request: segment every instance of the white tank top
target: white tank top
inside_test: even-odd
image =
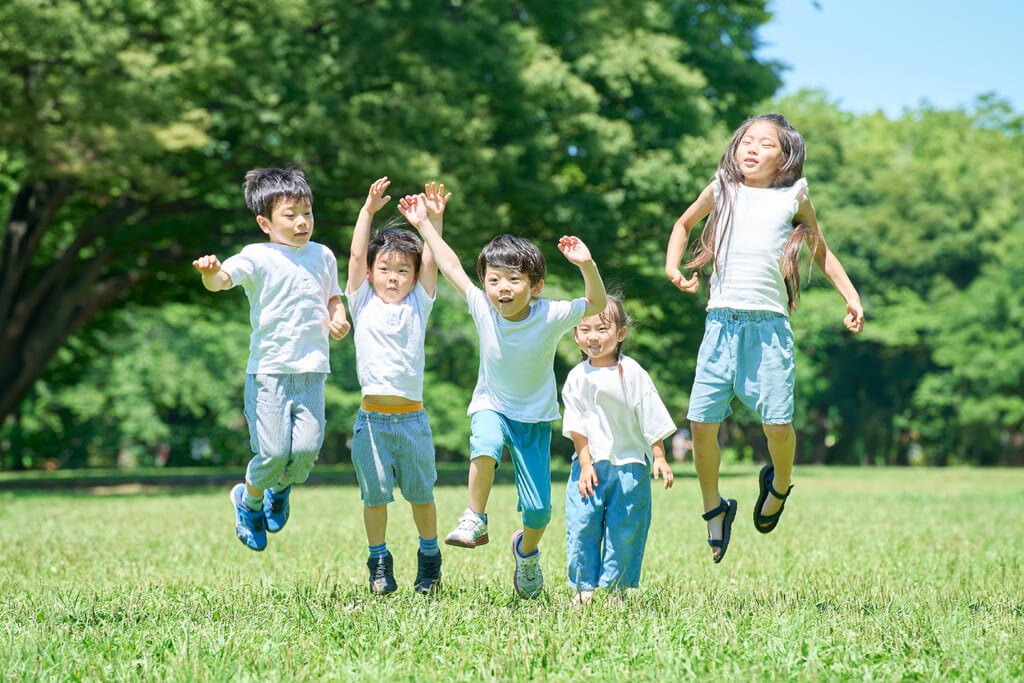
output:
[[[743,185],[731,186],[734,209],[732,225],[725,236],[717,235],[719,242],[716,246],[717,264],[711,276],[708,310],[719,308],[770,311],[788,315],[788,298],[780,263],[783,248],[793,228],[792,220],[807,189],[806,179],[801,178],[793,186],[778,188],[756,188]],[[715,180],[714,195],[717,206],[723,201],[720,178]]]

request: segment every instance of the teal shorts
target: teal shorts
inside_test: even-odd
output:
[[[795,359],[794,340],[788,317],[780,313],[765,311],[749,311],[722,308],[708,310],[704,336],[699,349],[695,378],[691,393],[687,418],[694,423],[720,423],[732,413],[731,400],[736,397],[759,416],[763,424],[778,425],[792,423],[794,410]]]
[[[493,410],[482,410],[471,415],[470,458],[487,457],[494,459],[496,468],[500,463],[503,449],[508,448],[514,467],[516,484],[519,497],[518,509],[522,512],[523,527],[533,529],[544,529],[551,520],[551,481],[550,458],[551,422],[526,423],[512,420]]]

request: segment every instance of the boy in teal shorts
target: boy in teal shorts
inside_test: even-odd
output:
[[[483,290],[473,284],[456,255],[428,220],[414,222],[445,277],[466,300],[480,339],[480,358],[477,384],[468,410],[471,420],[469,506],[445,541],[449,545],[471,548],[488,543],[486,506],[503,448],[508,447],[514,467],[523,527],[512,535],[511,544],[516,566],[513,585],[520,597],[534,598],[543,588],[538,545],[551,518],[550,442],[551,422],[559,418],[553,361],[559,339],[586,317],[602,312],[607,304],[602,279],[586,245],[576,237],[562,237],[558,246],[565,257],[580,268],[585,284],[585,297],[569,301],[534,300],[541,292],[547,265],[539,249],[528,240],[504,234],[491,240],[478,256],[477,271]],[[408,216],[407,204],[418,200],[408,197],[399,202]]]

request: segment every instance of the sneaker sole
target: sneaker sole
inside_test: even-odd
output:
[[[487,534],[484,534],[476,539],[474,542],[466,542],[457,538],[446,537],[444,543],[448,545],[470,549],[487,544],[489,542],[489,538]]]

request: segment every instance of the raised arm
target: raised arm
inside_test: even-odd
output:
[[[697,273],[692,273],[689,279],[685,278],[679,268],[688,244],[690,232],[696,225],[710,213],[714,206],[713,184],[708,184],[698,197],[684,212],[674,224],[667,248],[665,271],[671,282],[681,290],[690,293],[698,292],[699,282]]]
[[[853,333],[859,333],[863,328],[863,310],[859,295],[839,260],[831,251],[828,246],[817,220],[813,205],[808,197],[804,196],[794,217],[794,223],[802,223],[808,227],[815,238],[811,243],[812,257],[814,262],[845,300],[847,307],[847,314],[844,319],[845,326]]]
[[[201,273],[203,286],[211,292],[215,292],[231,288],[233,284],[230,275],[221,269],[222,264],[215,255],[205,255],[193,261],[193,266]]]
[[[604,311],[607,306],[606,291],[600,274],[588,248],[577,236],[564,236],[559,240],[558,248],[569,261],[579,267],[584,280],[586,305],[585,317],[595,315]]]
[[[353,294],[367,277],[368,267],[366,260],[373,216],[378,211],[391,199],[390,195],[383,195],[391,181],[385,176],[376,180],[370,187],[367,197],[356,221],[350,248],[350,254],[348,266],[348,278],[345,289],[348,294]]]
[[[443,215],[447,202],[452,195],[449,191],[446,195],[443,184],[431,182],[425,185],[424,193],[418,196],[418,201],[422,201],[426,210],[427,217],[439,235],[442,235]],[[430,296],[434,296],[437,279],[437,265],[429,246],[425,245],[422,256],[419,277],[419,281]]]
[[[427,213],[421,205],[421,195],[409,195],[399,200],[399,209],[413,227],[419,231],[425,243],[426,247],[430,249],[433,260],[445,277],[465,299],[466,293],[472,282],[462,266],[457,255],[443,239],[439,231],[427,217]]]

